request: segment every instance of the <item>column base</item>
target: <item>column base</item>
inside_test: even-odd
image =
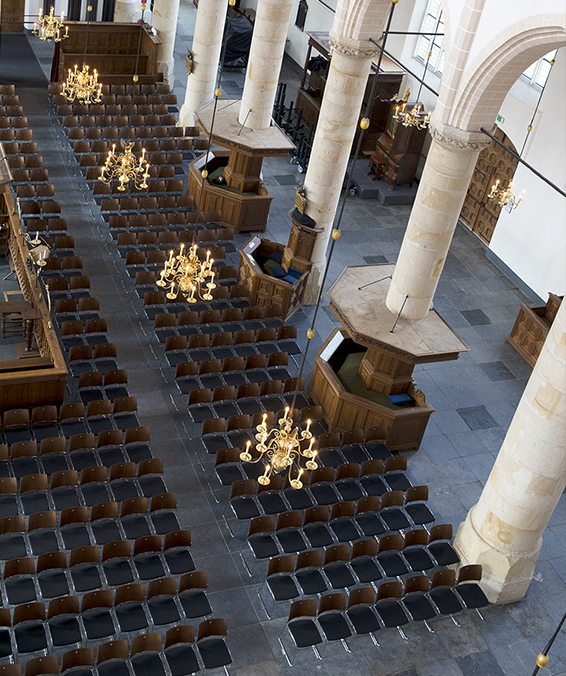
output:
[[[179,115],[177,126],[187,127],[196,126],[196,117],[194,112],[188,108],[183,104],[180,110]]]
[[[454,540],[454,546],[461,559],[461,565],[476,564],[482,564],[482,579],[480,585],[487,597],[491,603],[503,604],[517,602],[525,596],[533,576],[534,570],[542,545],[542,537],[535,550],[517,552],[498,548],[491,543],[478,532],[473,519],[475,506],[470,509],[465,521],[460,526]]]
[[[321,277],[323,273],[324,263],[319,268],[316,263],[313,263],[310,272],[303,300],[305,305],[315,305],[318,299]]]
[[[170,86],[171,90],[173,89],[175,77],[174,74],[174,61],[175,60],[171,59],[163,62],[157,61],[157,72],[162,72],[164,80]],[[190,125],[184,125],[187,126],[192,126]]]

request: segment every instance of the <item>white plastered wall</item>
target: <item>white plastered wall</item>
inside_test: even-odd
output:
[[[503,211],[498,221],[490,246],[491,251],[527,285],[545,300],[549,291],[561,295],[566,292],[566,199],[526,168],[519,164],[514,179],[514,192],[527,191],[520,206],[511,213]],[[526,161],[563,190],[566,190],[566,164],[563,151],[566,146],[566,111],[563,104],[565,92],[566,72],[566,47],[558,51],[555,65],[549,77],[523,156]],[[520,152],[538,97],[538,90],[520,80],[512,88],[502,105],[500,113],[505,121],[499,125]]]

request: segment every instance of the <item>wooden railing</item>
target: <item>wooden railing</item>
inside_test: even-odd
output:
[[[29,407],[52,403],[62,403],[65,389],[67,370],[64,358],[51,321],[47,298],[35,267],[31,260],[30,253],[17,211],[9,188],[5,185],[0,188],[0,202],[9,219],[9,229],[8,248],[11,265],[24,299],[40,313],[40,318],[34,321],[34,337],[40,357],[0,362],[0,410],[5,410],[18,407]],[[8,368],[1,368],[2,363]],[[9,362],[13,365],[11,369]]]

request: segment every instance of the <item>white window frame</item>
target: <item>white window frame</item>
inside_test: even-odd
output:
[[[551,70],[551,63],[556,57],[557,50],[555,49],[547,54],[530,66],[522,73],[521,78],[530,85],[537,88],[542,89],[545,85]],[[544,75],[544,71],[546,71],[546,76]]]
[[[429,51],[433,52],[428,62],[427,68],[433,72],[442,75],[444,64],[444,56],[445,52],[444,41],[444,37],[439,36],[435,37],[428,35],[421,35],[417,41],[414,58],[424,64],[427,60]],[[421,25],[421,32],[426,33],[444,33],[444,23],[442,19],[442,9],[440,0],[430,0]],[[438,29],[436,29],[438,23]]]

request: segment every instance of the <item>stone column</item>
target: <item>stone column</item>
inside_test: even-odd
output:
[[[291,8],[294,0],[259,0],[257,8],[246,76],[242,97],[239,119],[240,123],[253,130],[269,128],[271,122],[272,112],[283,58]]]
[[[138,0],[116,0],[114,16],[114,22],[127,23],[136,23],[141,17],[141,2]]]
[[[480,132],[466,132],[432,121],[428,130],[433,138],[409,220],[386,301],[387,308],[397,315],[403,306],[402,317],[416,321],[427,317],[444,264],[479,153],[482,149],[490,144],[490,139]]]
[[[433,138],[397,261],[394,274],[386,300],[386,304],[390,311],[397,315],[403,306],[402,317],[416,321],[425,318],[430,310],[433,298],[444,264],[479,153],[492,142],[482,132],[466,132],[432,121],[429,130]]]
[[[195,122],[195,111],[209,101],[213,99],[217,76],[224,28],[228,4],[228,0],[200,0],[197,13],[192,47],[193,61],[193,70],[188,76],[185,100],[179,115],[179,126],[193,126]]]
[[[543,533],[565,487],[566,481],[566,445],[564,432],[566,428],[566,303],[563,300],[516,411],[489,478],[477,504],[473,506],[459,529],[454,543],[463,564],[478,563],[484,568],[481,585],[490,601],[496,603],[508,603],[520,600],[528,589],[542,544]]]
[[[326,252],[355,134],[372,61],[376,53],[376,48],[372,43],[339,36],[331,33],[330,41],[333,48],[330,66],[312,149],[304,183],[307,202],[306,214],[316,221],[316,228],[324,229],[316,237],[311,259],[313,266],[310,273],[308,286],[305,293],[305,303],[315,303],[318,294],[319,280],[323,274],[326,258]]]
[[[154,5],[152,19],[152,23],[157,32],[158,37],[162,40],[162,44],[158,46],[157,63],[157,72],[162,72],[164,76],[164,80],[169,84],[172,90],[174,83],[174,58],[173,56],[178,15],[180,0],[155,0]]]

